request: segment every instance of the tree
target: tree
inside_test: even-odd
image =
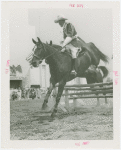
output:
[[[20,65],[19,64],[16,68],[16,71],[20,72],[21,73],[22,73],[22,69]]]
[[[17,72],[22,73],[22,69],[20,65],[19,65],[16,67],[13,65],[11,66],[10,67],[11,74],[12,74],[16,75],[16,71],[19,71]]]

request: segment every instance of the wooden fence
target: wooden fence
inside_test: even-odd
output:
[[[70,85],[66,85],[64,89],[63,95],[62,95],[65,101],[65,106],[68,111],[69,109],[69,100],[73,100],[73,104],[75,108],[77,104],[77,99],[83,99],[96,98],[97,100],[97,104],[99,107],[100,103],[99,98],[104,98],[105,100],[106,105],[108,103],[107,98],[112,98],[113,96],[113,82],[107,82],[109,83],[104,83],[88,84],[83,84],[79,85],[79,84]],[[58,85],[57,85],[54,92],[56,96],[57,91]]]

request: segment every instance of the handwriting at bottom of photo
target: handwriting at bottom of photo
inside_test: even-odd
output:
[[[89,143],[89,141],[85,141],[87,142],[83,142],[82,145],[88,145]]]
[[[89,143],[89,141],[85,141],[87,142],[82,142],[82,145],[88,145]],[[80,141],[79,143],[75,143],[76,146],[80,146]]]

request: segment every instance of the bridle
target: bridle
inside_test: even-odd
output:
[[[35,57],[41,61],[43,61],[43,57],[41,60],[39,57],[39,56],[34,53],[33,52],[33,57]],[[34,51],[36,44],[32,50],[33,51]],[[41,46],[40,50],[42,48]]]
[[[51,54],[45,57],[40,59],[39,56],[34,53],[35,52],[35,48],[36,44],[32,50],[33,52],[32,51],[32,55],[31,59],[27,60],[30,62],[31,65],[33,57],[37,57],[35,58],[39,59],[40,62],[44,61],[43,60],[48,58],[56,53],[56,52],[61,53],[61,51],[59,51],[55,48],[53,46],[49,45],[51,47],[56,51]],[[44,44],[43,46],[45,53],[47,51],[45,47],[44,48]],[[42,49],[42,47],[39,48]],[[66,53],[66,52],[65,51],[65,53]]]
[[[41,59],[35,54],[33,54],[33,56],[39,59]]]
[[[56,51],[49,55],[44,58],[43,57],[40,61],[42,62],[43,60],[48,58],[53,55],[57,52],[60,52],[58,50],[53,47],[52,48],[56,50]],[[38,59],[40,59],[37,55],[33,53],[33,56],[37,58]],[[45,53],[47,51],[45,47],[44,48]],[[33,52],[35,47],[34,45]],[[42,48],[41,46],[40,50]]]

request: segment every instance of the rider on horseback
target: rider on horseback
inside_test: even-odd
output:
[[[77,33],[74,26],[68,21],[67,21],[68,19],[61,15],[59,15],[55,21],[55,23],[59,23],[60,26],[63,27],[63,35],[64,41],[62,43],[62,47],[63,47],[61,51],[62,52],[63,52],[67,49],[70,49],[72,54],[73,61],[73,65],[74,67],[76,56],[77,58],[77,54],[78,50],[81,50],[82,45],[83,47],[83,42],[85,43],[84,41],[80,41],[80,39],[77,35]],[[71,71],[75,73],[75,70]]]

